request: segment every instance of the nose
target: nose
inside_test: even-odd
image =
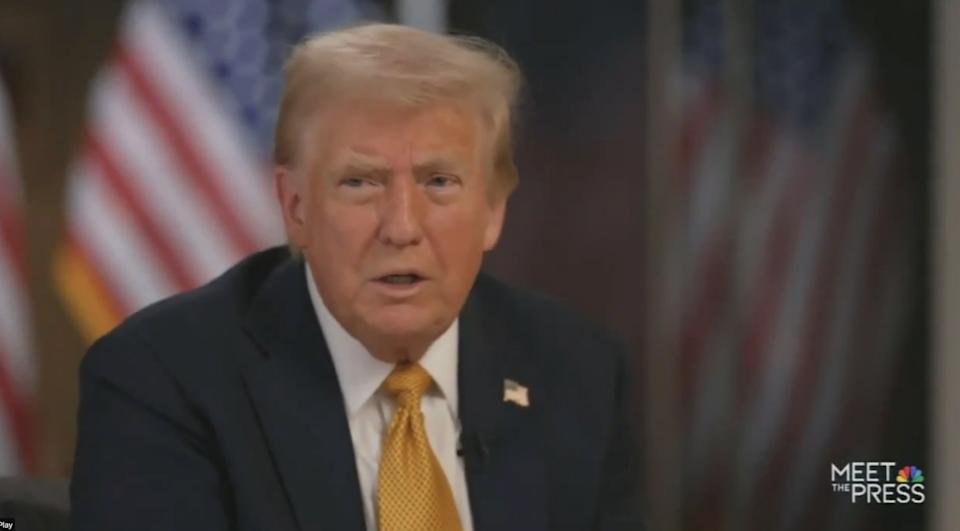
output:
[[[422,238],[422,228],[421,223],[422,207],[418,191],[418,186],[412,177],[398,176],[388,182],[381,209],[381,219],[379,235],[380,241],[388,246],[403,247],[419,243]]]

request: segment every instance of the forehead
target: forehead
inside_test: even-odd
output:
[[[468,105],[444,102],[415,107],[411,107],[366,100],[356,100],[330,106],[320,111],[312,121],[314,133],[305,146],[308,155],[316,156],[316,163],[326,166],[358,162],[366,164],[391,164],[404,161],[415,163],[424,158],[455,158],[464,163],[471,162],[481,155],[480,147],[486,142],[485,130],[477,112]]]

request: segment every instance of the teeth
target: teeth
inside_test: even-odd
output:
[[[409,284],[414,282],[419,278],[415,275],[411,274],[405,275],[388,275],[382,278],[386,283],[395,284]]]

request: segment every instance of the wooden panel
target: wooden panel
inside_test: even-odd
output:
[[[51,256],[62,230],[64,176],[75,146],[81,134],[87,84],[110,47],[114,23],[122,2],[115,0],[72,2],[68,0],[22,1],[0,0],[0,61],[13,101],[21,169],[27,204],[27,258],[32,308],[36,369],[35,433],[37,460],[35,472],[47,476],[66,476],[70,473],[75,437],[75,419],[77,388],[76,372],[84,347],[53,291],[50,272]]]

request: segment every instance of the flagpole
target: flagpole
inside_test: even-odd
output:
[[[955,325],[960,311],[960,234],[955,230],[960,224],[960,112],[960,101],[956,97],[960,89],[960,67],[954,55],[960,50],[960,36],[955,29],[960,25],[960,2],[941,1],[932,3],[939,25],[933,47],[937,84],[933,119],[936,139],[931,203],[934,207],[934,277],[932,285],[934,345],[932,356],[932,377],[934,386],[931,412],[934,435],[933,442],[932,469],[941,475],[930,474],[932,499],[932,529],[939,531],[960,529],[960,505],[954,502],[960,498],[960,482],[956,479],[960,464],[960,421],[955,406],[960,403],[960,387],[956,383],[960,378],[960,329]]]
[[[668,312],[662,311],[669,303],[668,275],[680,274],[669,270],[666,257],[670,219],[678,210],[680,199],[671,193],[671,149],[679,135],[681,103],[675,86],[681,64],[681,5],[679,0],[648,1],[647,21],[646,154],[646,184],[643,198],[646,236],[645,247],[645,299],[649,301],[642,314],[645,326],[643,352],[643,394],[641,401],[644,420],[646,499],[650,528],[663,531],[681,530],[682,475],[676,472],[681,469],[681,441],[677,360],[679,347]]]

